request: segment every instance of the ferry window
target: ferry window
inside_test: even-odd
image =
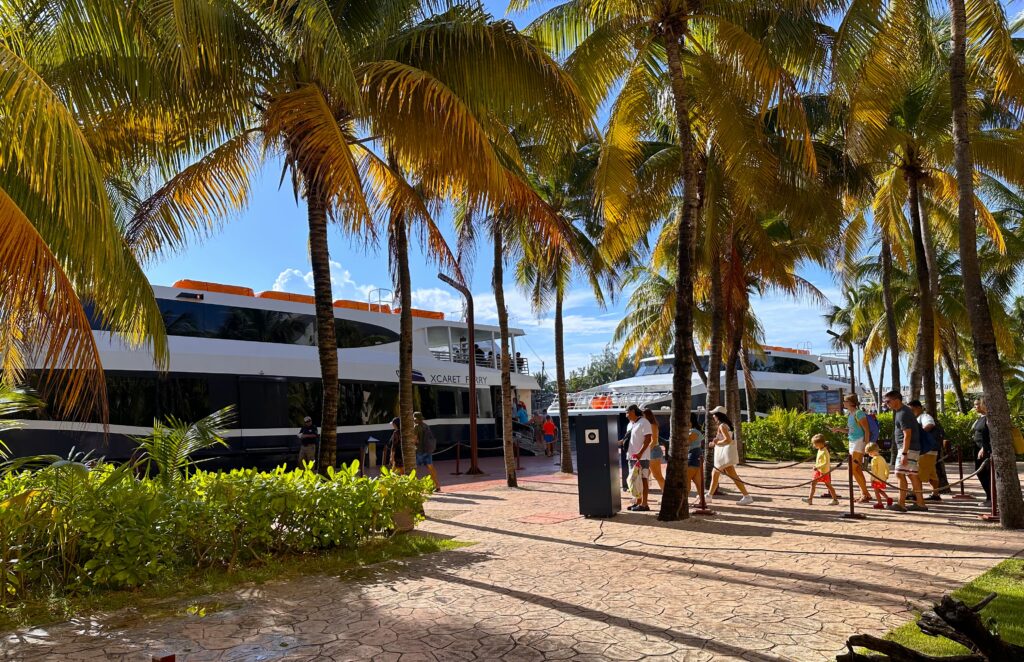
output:
[[[788,390],[784,391],[785,399],[785,407],[789,409],[801,410],[805,410],[805,395],[803,391]]]
[[[805,375],[815,373],[818,369],[818,364],[807,360],[788,357],[769,356],[761,357],[750,355],[749,360],[753,371]]]
[[[153,377],[118,375],[107,373],[106,378],[109,412],[109,423],[116,425],[142,426],[147,427],[152,426],[157,412],[157,379]]]
[[[437,403],[438,417],[445,418],[449,418],[457,416],[456,401],[456,393],[455,389],[447,388],[437,389]]]
[[[673,365],[670,363],[663,363],[657,365],[654,374],[672,374],[673,370]]]
[[[490,389],[486,388],[478,388],[477,391],[478,416],[484,418],[493,418],[494,416],[493,404]]]
[[[356,348],[373,346],[395,342],[399,341],[399,334],[388,329],[367,323],[342,319],[335,319],[335,325],[338,348]]]
[[[342,381],[339,385],[339,397],[337,419],[337,426],[363,425],[363,412],[364,392],[360,384]]]
[[[755,408],[757,412],[766,413],[770,413],[775,407],[783,408],[787,408],[784,392],[778,389],[766,389],[758,388],[756,392],[757,394]]]
[[[322,420],[322,390],[319,381],[307,380],[289,381],[287,386],[288,416],[289,424],[294,427],[302,426],[304,417],[309,415],[319,427]]]
[[[194,337],[202,337],[207,336],[203,319],[204,313],[202,304],[180,301],[159,299],[158,303],[163,317],[166,330],[168,335]]]
[[[160,418],[165,420],[169,417],[173,417],[188,423],[193,423],[212,413],[209,400],[209,392],[207,380],[203,378],[179,377],[172,376],[159,380],[158,392],[159,396],[159,412]]]
[[[238,381],[239,388],[238,427],[249,429],[274,428],[289,426],[288,395],[288,383],[282,378],[241,377]]]
[[[635,376],[645,376],[655,374],[656,364],[650,363],[645,363],[640,365],[637,371]]]
[[[363,391],[363,424],[376,424],[389,423],[398,413],[398,384],[367,383],[362,385]]]
[[[437,391],[427,386],[417,385],[414,392],[414,401],[416,410],[422,413],[425,419],[432,419],[438,417],[437,396]]]
[[[313,327],[315,322],[313,316],[287,312],[249,308],[206,305],[205,327],[207,336],[212,338],[288,344],[314,345]]]

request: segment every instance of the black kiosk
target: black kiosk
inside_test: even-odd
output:
[[[586,517],[612,517],[621,510],[620,473],[618,439],[618,416],[607,415],[579,416],[574,422],[578,470],[578,486],[580,513]]]

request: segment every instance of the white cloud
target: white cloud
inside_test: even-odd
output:
[[[286,268],[278,275],[272,286],[272,290],[282,292],[288,291],[290,289],[294,289],[297,284],[293,281],[304,281],[306,275],[301,271],[294,268]]]
[[[371,292],[379,287],[374,284],[364,284],[358,283],[353,279],[350,271],[343,268],[342,263],[332,260],[330,262],[331,281],[335,296],[356,298],[358,300],[367,300]],[[295,268],[285,268],[279,274],[272,286],[274,291],[290,291],[302,294],[303,288],[310,291],[314,289],[313,271],[305,271]]]

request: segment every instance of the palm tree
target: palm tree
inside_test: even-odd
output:
[[[266,58],[239,70],[253,73],[242,90],[229,90],[236,112],[214,123],[213,132],[230,138],[191,166],[169,169],[167,181],[137,211],[129,229],[129,240],[141,247],[179,247],[194,228],[206,233],[216,221],[207,212],[225,212],[244,205],[248,181],[269,157],[283,160],[297,195],[306,198],[324,401],[321,467],[335,463],[338,370],[327,239],[327,221],[338,222],[346,232],[372,241],[375,236],[374,210],[387,208],[393,193],[403,191],[401,171],[414,173],[424,190],[464,197],[480,205],[510,204],[517,192],[515,164],[500,146],[508,137],[497,118],[516,122],[526,131],[541,131],[540,115],[548,117],[545,128],[555,136],[580,130],[585,124],[575,90],[548,56],[505,21],[494,22],[479,9],[456,5],[441,14],[426,16],[417,0],[383,4],[366,0],[323,7],[324,11],[295,11],[291,3],[226,4],[218,34],[243,31]],[[196,50],[200,37],[187,32],[171,40],[184,50]],[[407,209],[389,218],[400,227],[411,218]],[[379,152],[391,155],[398,169],[380,161]],[[412,426],[406,424],[404,445],[411,445]]]
[[[563,308],[565,296],[572,280],[574,270],[582,270],[590,284],[599,304],[604,304],[604,289],[610,291],[615,286],[610,271],[605,268],[603,258],[589,237],[598,234],[599,222],[593,203],[592,183],[599,153],[599,144],[595,138],[581,144],[546,170],[534,166],[531,181],[538,193],[563,220],[564,227],[569,233],[563,245],[548,246],[532,242],[529,236],[522,237],[523,253],[516,270],[516,279],[528,291],[534,310],[540,313],[554,300],[554,336],[556,367],[556,385],[559,408],[561,447],[560,469],[565,473],[573,473],[573,468],[568,420],[568,398],[564,354],[564,331]]]
[[[729,5],[694,5],[678,0],[642,1],[569,0],[539,17],[530,28],[539,38],[569,55],[565,64],[595,107],[617,89],[595,186],[606,221],[605,244],[614,258],[632,250],[636,237],[644,235],[651,222],[663,217],[664,209],[658,200],[655,211],[636,204],[633,172],[648,118],[659,106],[660,92],[667,87],[674,140],[679,152],[674,180],[681,189],[675,258],[676,302],[674,333],[673,409],[667,485],[659,516],[663,521],[686,518],[685,430],[689,429],[691,356],[694,306],[693,238],[701,206],[701,153],[696,141],[710,139],[726,144],[740,124],[731,98],[722,103],[732,90],[743,90],[758,109],[777,104],[785,108],[778,116],[797,139],[788,142],[793,158],[813,170],[814,156],[808,141],[799,139],[807,133],[794,73],[812,61],[787,39],[759,40],[771,31],[762,11],[745,12]],[[808,26],[819,7],[798,2],[771,11],[771,17],[784,15],[796,25]],[[513,2],[512,9],[527,8],[529,0]],[[725,150],[740,159],[740,152]]]
[[[129,68],[115,54],[117,35],[100,25],[88,31],[73,28],[80,14],[42,5],[30,13],[16,3],[0,6],[0,164],[0,281],[3,297],[0,307],[0,377],[6,386],[23,381],[27,368],[43,370],[42,391],[56,390],[63,415],[108,417],[103,370],[91,327],[94,320],[136,346],[144,344],[152,349],[159,367],[168,365],[163,319],[140,265],[122,242],[118,224],[123,220],[118,191],[121,158],[134,147],[129,121],[116,122],[109,109],[118,105],[126,90],[122,84]],[[83,82],[98,69],[104,71],[108,84],[92,87]],[[116,15],[117,9],[107,6],[106,18]],[[82,304],[89,304],[92,320]]]

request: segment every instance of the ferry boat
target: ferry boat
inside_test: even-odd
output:
[[[183,279],[170,287],[152,287],[167,329],[170,363],[168,372],[157,372],[150,352],[129,347],[120,339],[94,322],[94,333],[105,372],[109,407],[109,425],[105,433],[101,420],[83,422],[54,419],[57,408],[49,406],[3,436],[14,456],[91,452],[115,461],[130,458],[135,449],[134,437],[150,432],[155,419],[197,420],[228,405],[235,405],[236,426],[225,435],[230,447],[217,449],[210,461],[215,467],[273,467],[296,458],[298,446],[297,432],[305,416],[321,422],[321,386],[313,296],[271,291],[255,294],[250,288]],[[447,319],[443,312],[413,309],[415,410],[422,411],[438,442],[438,450],[468,438],[469,360],[476,364],[479,439],[494,439],[496,417],[500,417],[500,333],[497,326],[475,325],[475,348],[468,347],[466,322]],[[387,304],[340,300],[334,302],[341,392],[336,426],[340,450],[362,448],[375,439],[378,452],[391,433],[390,421],[398,412],[399,311]],[[540,388],[529,372],[528,360],[516,353],[516,339],[525,335],[521,329],[509,329],[514,366],[512,381],[515,398],[530,407],[532,392]]]
[[[775,407],[827,413],[841,410],[842,395],[851,391],[849,359],[843,355],[829,354],[816,355],[805,349],[766,346],[761,353],[751,353],[749,357],[752,378],[756,391],[755,413],[761,417]],[[650,407],[666,421],[671,409],[673,366],[673,354],[642,359],[634,376],[569,395],[570,425],[574,416],[589,415],[624,415],[626,409],[634,403],[642,408]],[[691,407],[694,412],[702,411],[706,405],[708,391],[695,370],[691,379]],[[747,414],[744,372],[739,369],[740,400],[745,418]],[[706,371],[710,356],[703,354],[698,359]],[[548,408],[549,415],[559,415],[557,401]],[[724,394],[724,366],[720,376]]]

